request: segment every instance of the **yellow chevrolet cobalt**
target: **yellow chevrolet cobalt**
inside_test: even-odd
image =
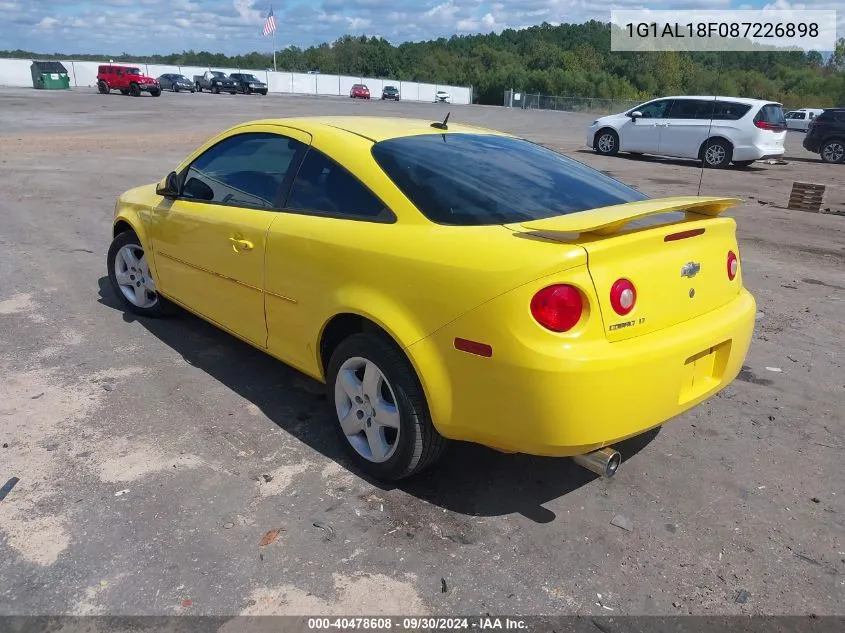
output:
[[[736,377],[746,355],[754,327],[755,301],[743,284],[734,220],[722,215],[737,199],[708,197],[649,198],[615,179],[534,143],[502,133],[448,122],[370,117],[317,117],[256,121],[236,126],[209,140],[158,183],[131,189],[117,199],[107,266],[112,286],[130,312],[159,318],[178,305],[325,384],[338,436],[360,469],[383,481],[403,478],[434,464],[448,439],[475,442],[506,452],[571,457],[594,472],[612,476],[621,460],[612,444],[652,429],[714,395]]]

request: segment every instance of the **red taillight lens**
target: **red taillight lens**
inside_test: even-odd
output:
[[[564,332],[570,330],[580,321],[584,307],[582,295],[579,290],[572,286],[560,284],[547,287],[537,292],[532,299],[530,307],[532,315],[543,327],[556,332]]]
[[[737,274],[738,270],[739,263],[737,255],[733,251],[729,251],[727,258],[727,272],[729,280],[734,280]]]
[[[755,126],[761,129],[773,131],[782,131],[787,130],[785,126],[772,123],[765,121],[755,121]]]
[[[611,304],[615,312],[620,315],[626,315],[633,309],[636,302],[636,290],[632,282],[624,278],[616,281],[611,288],[610,295]]]

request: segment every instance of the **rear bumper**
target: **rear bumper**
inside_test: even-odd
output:
[[[766,145],[750,144],[748,145],[738,145],[734,147],[733,156],[733,160],[741,161],[750,160],[759,160],[771,158],[777,158],[783,156],[786,148],[782,145]]]
[[[808,134],[802,141],[802,146],[807,150],[813,153],[819,153],[821,148],[822,142],[820,138]]]
[[[551,456],[566,456],[585,453],[642,433],[660,425],[709,398],[733,381],[743,365],[754,329],[756,306],[753,296],[744,288],[731,303],[694,319],[656,332],[614,343],[576,340],[537,344],[540,339],[527,336],[517,340],[503,323],[498,329],[502,332],[501,345],[489,338],[479,339],[492,344],[494,352],[490,359],[454,350],[454,339],[477,331],[488,337],[493,331],[483,323],[497,317],[494,299],[487,308],[465,316],[426,339],[407,348],[425,387],[435,427],[446,437],[488,445],[501,450]]]

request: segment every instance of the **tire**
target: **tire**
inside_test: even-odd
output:
[[[236,93],[236,91],[229,91],[230,96],[231,95],[235,95]]]
[[[155,90],[151,90],[150,93],[152,97],[158,97],[160,96],[162,91],[159,88],[158,90],[154,89]]]
[[[180,88],[178,84],[173,84],[172,87],[173,92],[178,93],[180,90]]]
[[[715,169],[722,169],[727,167],[730,163],[732,159],[732,146],[726,141],[719,139],[712,139],[705,142],[701,150],[701,157],[704,167]]]
[[[619,150],[619,140],[618,133],[614,130],[605,127],[597,132],[594,139],[594,149],[598,154],[606,156],[614,156],[618,154]]]
[[[191,88],[190,92],[193,94],[194,94],[196,90],[195,88]]]
[[[341,342],[332,355],[328,365],[327,378],[327,393],[329,402],[335,405],[334,426],[339,438],[353,461],[360,470],[376,479],[384,481],[396,481],[420,472],[434,463],[442,453],[446,441],[433,426],[420,382],[408,360],[393,342],[384,335],[355,334]],[[363,377],[364,371],[375,372],[374,388],[365,388]],[[350,421],[346,429],[361,427],[359,432],[347,436],[340,421],[342,417]],[[367,437],[366,428],[371,428],[372,439],[378,448],[374,451]],[[380,412],[390,424],[381,424],[373,421]],[[370,406],[374,399],[380,400],[382,405]],[[359,394],[356,401],[349,393]]]
[[[100,80],[97,85],[99,93],[102,94],[109,94],[110,90],[109,86],[108,85],[104,80]]]
[[[831,139],[824,142],[820,150],[820,156],[823,162],[837,164],[845,162],[845,139]]]
[[[134,97],[138,97],[141,95],[141,91],[139,85],[136,83],[131,83],[129,87],[129,94]]]
[[[756,160],[747,160],[743,161],[733,161],[734,166],[741,168],[746,168],[752,165],[755,161]]]
[[[159,317],[164,316],[171,312],[172,305],[154,291],[155,284],[143,254],[144,250],[136,234],[130,230],[119,234],[114,238],[108,251],[107,260],[108,276],[113,290],[115,294],[127,310],[139,316],[150,317]],[[141,293],[132,293],[129,288],[139,288],[146,291],[142,296],[147,300],[146,304],[140,300],[130,300],[129,296],[142,297]],[[127,259],[125,254],[127,251],[135,255],[137,262],[134,267]],[[118,276],[127,282],[122,284],[118,281]],[[127,280],[123,275],[129,276]]]
[[[219,94],[220,90],[218,86],[212,86],[211,91],[214,94]]]

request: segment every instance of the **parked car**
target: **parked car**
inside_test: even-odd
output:
[[[785,117],[788,130],[807,131],[809,126],[813,119],[823,112],[823,109],[816,109],[805,108],[797,110],[785,112]]]
[[[213,93],[217,94],[223,91],[234,95],[238,90],[236,83],[224,73],[220,71],[207,71],[202,75],[194,76],[194,81],[197,92],[208,90]]]
[[[162,89],[168,89],[175,92],[186,91],[195,92],[196,89],[194,83],[186,77],[180,74],[167,73],[160,76],[157,80]]]
[[[151,96],[158,97],[161,93],[161,87],[156,79],[142,74],[139,68],[134,66],[110,65],[100,65],[98,69],[97,80],[98,91],[102,94],[107,94],[114,90],[120,91],[122,95],[140,96],[142,92],[148,92]]]
[[[389,99],[399,101],[400,99],[400,94],[399,89],[392,85],[390,86],[385,86],[383,89],[381,98],[382,100]]]
[[[734,198],[682,197],[653,199],[607,175],[535,143],[498,132],[446,122],[380,117],[305,117],[241,123],[204,143],[157,183],[130,189],[116,200],[106,267],[111,286],[127,310],[145,317],[162,316],[175,303],[325,384],[334,429],[357,467],[382,480],[398,480],[433,464],[448,439],[477,442],[506,452],[575,457],[581,464],[611,476],[621,460],[611,444],[654,428],[711,397],[731,383],[743,366],[755,325],[756,301],[744,286],[734,219],[720,214],[740,201]],[[636,221],[656,214],[672,218],[662,223]]]
[[[435,103],[451,103],[452,96],[449,92],[442,90],[438,90],[435,95]]]
[[[845,163],[845,108],[827,108],[811,122],[807,134],[803,140],[803,147],[812,153],[819,153],[822,160],[829,163]]]
[[[354,84],[350,90],[350,98],[355,98],[370,99],[370,93],[369,89],[366,85],[362,84]]]
[[[786,122],[781,104],[768,101],[743,98],[704,96],[678,96],[656,99],[637,106],[623,113],[602,117],[593,122],[587,133],[587,145],[599,154],[614,155],[621,151],[636,154],[650,154],[701,160],[707,168],[725,168],[731,163],[741,167],[748,166],[756,160],[782,156],[785,151]]]
[[[257,93],[262,95],[266,95],[268,91],[268,87],[266,83],[260,81],[258,78],[251,74],[247,73],[232,73],[229,77],[233,80],[240,91],[244,94],[248,94]]]

